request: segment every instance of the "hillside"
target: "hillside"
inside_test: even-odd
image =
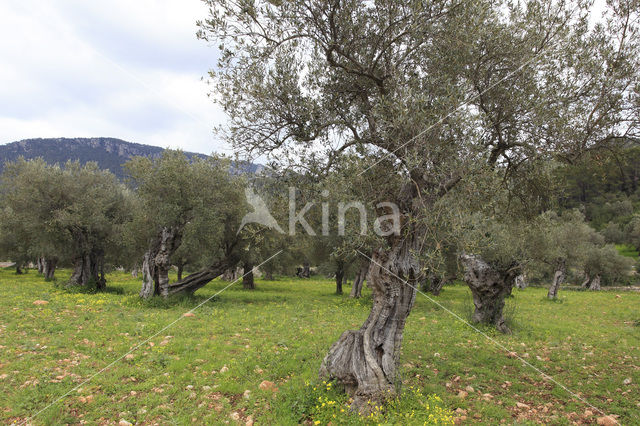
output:
[[[0,174],[6,161],[15,161],[21,156],[27,159],[42,157],[48,164],[63,163],[69,160],[77,160],[84,164],[92,161],[98,163],[100,168],[109,170],[121,179],[125,176],[122,166],[126,161],[135,156],[143,156],[153,158],[161,155],[163,148],[159,147],[129,142],[114,138],[100,137],[96,138],[49,138],[27,139],[2,145],[0,145]],[[254,172],[258,169],[259,165],[251,164],[243,171]],[[191,158],[195,156],[205,158],[204,154],[187,152],[186,154]]]

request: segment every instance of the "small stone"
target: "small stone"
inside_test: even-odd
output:
[[[187,385],[186,388],[188,390],[190,390],[194,388],[194,386],[192,385]]]
[[[507,357],[512,358],[517,358],[517,353],[515,352],[510,352],[512,351],[508,352]]]
[[[253,426],[254,422],[252,415],[248,416],[245,422],[245,426]]]
[[[475,391],[473,387],[469,385],[465,387],[465,391],[470,392],[468,393],[473,393]]]
[[[613,426],[618,425],[618,422],[611,416],[604,416],[597,418],[597,424],[603,426]]]
[[[228,371],[229,369],[225,364],[219,371],[220,373],[224,373]]]
[[[206,385],[201,388],[205,391],[207,391],[211,390],[211,386]]]
[[[454,411],[457,413],[462,415],[466,415],[467,414],[467,410],[460,408],[458,408]]]
[[[586,409],[584,413],[584,416],[588,417],[593,415],[593,412],[591,410],[587,409]]]
[[[247,400],[250,399],[251,395],[251,391],[249,390],[245,390],[243,393],[243,398]]]
[[[134,355],[132,354],[128,354],[124,357],[126,361],[127,360],[132,360],[134,359]]]
[[[191,312],[186,312],[188,313],[183,314],[183,317],[195,317],[195,314]]]
[[[630,385],[632,382],[632,378],[626,378],[625,380],[624,378],[623,384],[626,385]]]
[[[276,385],[273,382],[264,380],[266,381],[261,382],[259,386],[260,389],[263,390],[269,390],[273,392],[275,392],[278,390]]]
[[[524,403],[518,402],[516,402],[516,407],[522,409],[530,409],[530,406]]]
[[[457,395],[459,398],[464,399],[468,396],[468,393],[466,391],[462,390],[461,389]]]
[[[230,414],[230,418],[235,421],[239,421],[240,419],[240,414],[237,412],[233,412]]]
[[[32,303],[35,305],[47,305],[49,302],[45,300],[36,300]]]
[[[133,424],[127,421],[128,420],[121,419],[118,424],[120,425],[118,426],[130,426]]]

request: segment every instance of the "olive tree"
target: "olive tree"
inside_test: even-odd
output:
[[[130,220],[130,211],[125,189],[110,172],[99,170],[95,163],[67,162],[63,167],[47,165],[42,159],[28,161],[22,160],[7,164],[2,180],[5,211],[16,231],[24,239],[23,244],[28,245],[26,252],[31,259],[43,258],[45,278],[52,279],[57,261],[71,262],[74,266],[69,284],[88,287],[93,286],[100,290],[105,288],[105,263],[111,257],[115,257],[120,245],[123,226]]]
[[[136,157],[125,165],[141,200],[140,214],[135,222],[146,249],[142,263],[143,280],[140,296],[147,299],[155,294],[164,296],[183,291],[192,292],[209,282],[237,263],[236,251],[239,238],[235,235],[245,208],[242,189],[243,181],[241,177],[232,173],[230,161],[217,157],[188,159],[181,151],[166,150],[160,158]],[[208,265],[175,283],[169,283],[169,271],[173,263],[187,257],[184,253],[177,260],[174,256],[181,246],[185,237],[190,239],[185,248],[200,251],[196,263]]]
[[[321,171],[335,164],[335,159],[348,152],[371,159],[359,174],[387,178],[369,197],[370,202],[391,201],[398,207],[401,233],[389,233],[371,253],[372,264],[368,275],[374,301],[371,313],[360,329],[343,333],[324,359],[320,374],[339,381],[354,398],[353,409],[367,410],[367,401],[384,399],[395,392],[396,370],[406,319],[412,308],[422,268],[416,256],[429,241],[427,230],[416,217],[427,213],[432,205],[464,180],[473,179],[474,170],[484,166],[507,179],[531,158],[556,156],[569,162],[585,150],[618,142],[622,136],[637,131],[637,121],[629,118],[638,104],[631,89],[637,80],[637,11],[617,2],[602,25],[589,29],[588,4],[578,1],[559,2],[542,0],[520,3],[479,0],[430,2],[305,0],[296,2],[207,0],[210,16],[201,22],[199,36],[220,46],[218,68],[210,73],[215,83],[214,96],[230,116],[229,138],[239,150],[267,156],[277,162]],[[389,208],[380,208],[378,214],[389,214]]]

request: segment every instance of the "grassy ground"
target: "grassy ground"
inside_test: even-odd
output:
[[[616,248],[620,254],[624,256],[634,258],[632,259],[638,260],[639,256],[639,254],[637,250],[633,247],[629,245],[625,245],[624,244],[620,245],[616,245]]]
[[[181,315],[228,284],[217,280],[198,292],[195,297],[144,302],[137,298],[139,282],[123,272],[110,274],[107,294],[71,293],[42,280],[34,271],[19,277],[10,270],[0,270],[0,423],[21,422],[65,394],[71,392],[30,422],[37,424],[130,422],[168,424],[243,422],[253,419],[258,424],[347,424],[378,423],[397,424],[450,423],[452,416],[483,424],[507,423],[528,424],[541,422],[551,424],[594,423],[599,414],[494,344],[419,294],[406,328],[401,364],[402,398],[378,415],[365,419],[346,411],[346,398],[333,386],[316,379],[322,356],[345,329],[358,327],[367,316],[371,301],[369,295],[360,300],[334,295],[331,281],[284,279],[271,282],[257,281],[258,290],[246,291],[235,285],[198,309],[192,318]],[[515,292],[506,307],[514,333],[506,337],[483,327],[486,333],[608,414],[619,415],[621,424],[640,424],[640,311],[640,293],[562,292],[558,303],[545,300],[546,289],[530,288]],[[466,319],[472,308],[468,289],[461,286],[446,287],[436,300]],[[135,346],[177,319],[181,320],[85,384],[73,389]],[[277,391],[259,389],[264,380],[274,382]],[[59,271],[58,279],[63,282],[69,271]],[[47,300],[49,304],[33,305],[35,300]]]

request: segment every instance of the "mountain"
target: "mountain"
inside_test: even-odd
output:
[[[27,139],[2,145],[0,145],[0,174],[6,161],[15,161],[21,156],[27,159],[42,157],[47,163],[52,164],[58,163],[62,164],[69,160],[77,160],[83,164],[87,162],[96,162],[100,168],[109,170],[122,180],[125,175],[122,165],[134,156],[143,156],[151,158],[156,158],[160,156],[164,149],[159,147],[129,142],[114,138],[98,137],[100,138],[47,138]],[[256,173],[262,166],[255,164],[249,164],[240,168],[242,172]],[[204,154],[184,152],[190,158],[196,157],[207,158]]]

